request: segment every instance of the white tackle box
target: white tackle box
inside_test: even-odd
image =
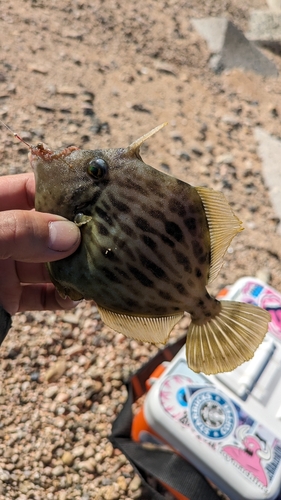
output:
[[[212,482],[232,500],[253,500],[278,498],[281,490],[281,294],[271,287],[256,278],[246,277],[237,281],[234,285],[223,290],[217,298],[253,303],[267,309],[272,317],[268,333],[252,359],[231,372],[208,376],[191,371],[186,362],[184,346],[172,361],[161,366],[150,380],[150,387],[142,408],[133,420],[132,435],[134,440],[142,442],[152,442],[158,445],[163,443],[167,444],[193,464]]]

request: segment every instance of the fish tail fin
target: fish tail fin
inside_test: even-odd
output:
[[[202,372],[206,374],[213,374],[232,370],[244,362],[252,358],[256,349],[262,341],[268,330],[268,324],[271,320],[270,314],[265,310],[259,307],[249,304],[231,301],[221,301],[221,312],[208,322],[200,325],[191,322],[188,332],[186,344],[186,354],[189,367],[196,372]]]

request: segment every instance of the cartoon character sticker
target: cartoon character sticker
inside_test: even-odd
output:
[[[268,478],[266,473],[265,464],[271,457],[271,449],[267,444],[263,442],[255,435],[249,433],[250,427],[246,425],[242,425],[236,429],[236,435],[239,445],[234,445],[230,444],[222,447],[222,452],[225,457],[226,458],[230,457],[231,461],[239,465],[241,472],[244,472],[250,479],[253,477],[257,479],[263,486],[268,487]]]

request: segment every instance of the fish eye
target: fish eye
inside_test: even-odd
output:
[[[88,173],[95,179],[101,179],[107,174],[108,168],[106,161],[101,158],[96,158],[92,160],[91,160],[88,165]]]

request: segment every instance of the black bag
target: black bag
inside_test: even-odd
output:
[[[131,435],[131,429],[133,417],[132,410],[132,404],[141,396],[146,392],[145,382],[159,365],[165,361],[171,361],[185,342],[185,336],[173,344],[171,344],[159,351],[157,355],[146,363],[130,380],[127,384],[128,398],[125,404],[112,427],[112,433],[109,439],[116,448],[120,449],[130,462],[141,477],[144,486],[149,490],[152,500],[165,500],[164,496],[148,484],[148,477],[155,477],[162,485],[166,485],[180,493],[188,500],[219,500],[220,498],[201,473],[195,467],[180,456],[171,450],[161,449],[152,449],[145,447],[140,443],[132,442]]]
[[[10,328],[12,323],[11,319],[11,315],[3,308],[1,304],[0,305],[0,345],[1,345],[7,334]]]

